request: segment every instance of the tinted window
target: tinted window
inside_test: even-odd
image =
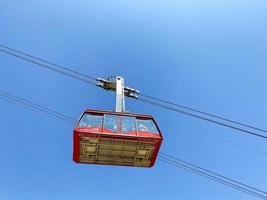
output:
[[[143,132],[158,133],[159,133],[157,128],[154,122],[152,121],[154,120],[149,120],[137,119],[137,130]]]
[[[108,114],[104,115],[104,128],[109,130],[110,131],[114,132],[118,132],[118,116],[114,115],[106,115]]]
[[[122,120],[121,123],[121,131],[123,132],[127,132],[136,131],[135,117],[122,116],[121,119]]]
[[[82,117],[80,121],[78,126],[80,127],[97,128],[101,128],[102,126],[102,120],[103,116],[101,115],[95,115],[87,113],[85,113]]]

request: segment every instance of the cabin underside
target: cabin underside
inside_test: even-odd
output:
[[[158,152],[158,148],[160,144],[160,141],[151,141],[138,138],[133,139],[125,138],[117,138],[98,136],[88,136],[88,134],[85,136],[79,136],[79,143],[76,142],[76,147],[74,147],[74,151],[79,151],[73,153],[76,154],[76,159],[74,158],[75,161],[81,163],[95,164],[114,165],[134,166],[139,167],[149,167],[153,166]]]

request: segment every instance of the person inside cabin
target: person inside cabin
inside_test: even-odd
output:
[[[147,121],[145,120],[139,120],[138,123],[138,131],[144,132],[148,132],[148,130]]]
[[[105,117],[105,122],[104,127],[109,130],[113,132],[117,132],[118,130],[118,118],[117,116],[107,115]]]
[[[131,132],[136,130],[135,123],[135,119],[134,117],[122,116],[121,121],[121,126],[122,132]]]

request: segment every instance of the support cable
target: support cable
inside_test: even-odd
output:
[[[1,52],[5,53],[10,55],[24,60],[40,66],[42,67],[53,71],[64,75],[67,76],[71,77],[77,80],[82,81],[84,82],[95,86],[96,84],[97,83],[89,80],[88,80],[89,78],[85,75],[83,75],[79,73],[69,69],[65,69],[57,68],[50,66],[51,65],[50,62],[46,62],[42,63],[38,61],[13,53],[2,49],[0,49]],[[54,65],[57,66],[59,65]]]
[[[177,104],[163,100],[144,94],[139,94],[139,95],[153,100],[155,101],[151,101],[143,98],[139,98],[139,100],[148,103],[171,110],[177,112],[193,117],[207,121],[213,123],[242,132],[255,136],[267,139],[267,136],[241,128],[222,122],[202,116],[186,111],[171,107],[170,105],[182,108],[187,110],[196,112],[200,114],[203,114],[207,116],[212,117],[242,126],[248,128],[253,129],[258,131],[267,132],[267,130],[262,129],[249,125],[239,122],[221,117],[217,115],[210,114],[202,111]],[[92,77],[62,66],[31,55],[4,45],[0,44],[0,47],[5,48],[0,50],[2,52],[10,55],[27,61],[36,64],[40,66],[62,74],[87,83],[95,86],[97,84],[91,80],[96,80]],[[168,105],[161,104],[163,103]]]
[[[146,103],[154,105],[160,107],[180,113],[196,118],[213,123],[229,128],[236,130],[240,132],[244,133],[258,137],[262,138],[267,139],[267,136],[263,135],[262,135],[258,133],[243,129],[243,128],[236,127],[232,125],[231,125],[221,122],[205,117],[195,114],[185,111],[175,108],[174,108],[170,106],[164,105],[157,102],[152,101],[141,98],[137,99]]]
[[[241,181],[236,181],[225,176],[210,171],[192,164],[169,155],[162,152],[161,151],[159,157],[162,161],[174,166],[179,167],[214,181],[230,187],[251,195],[261,199],[267,200],[267,196],[265,196],[266,192],[262,190],[256,188],[240,182]],[[41,106],[31,101],[22,98],[12,94],[2,91],[0,91],[0,98],[10,100],[9,102],[14,103],[18,103],[21,105],[23,105],[35,110],[43,112],[49,115],[63,120],[69,123],[74,124],[75,122],[74,118],[66,116],[65,114],[55,111],[45,107],[46,106]]]
[[[267,130],[255,127],[255,126],[248,125],[235,120],[227,119],[227,118],[212,114],[193,108],[190,108],[190,107],[175,103],[161,99],[153,97],[149,95],[143,94],[144,93],[140,94],[139,95],[153,100],[167,104],[174,106],[191,111],[201,114],[205,115],[222,120],[228,122],[243,126],[249,128],[253,129],[267,133]]]
[[[211,174],[219,177],[224,179],[235,183],[243,186],[257,191],[265,194],[266,196],[267,194],[267,192],[264,191],[256,188],[254,187],[252,187],[246,184],[244,184],[239,181],[237,181],[233,179],[227,177],[211,171],[204,168],[200,167],[196,165],[180,159],[176,158],[175,157],[162,152],[158,153],[168,158],[184,164],[187,165],[191,166],[200,170],[207,172]]]
[[[261,194],[245,188],[246,187],[241,187],[237,185],[227,181],[225,181],[214,176],[209,175],[209,174],[196,169],[174,161],[165,157],[161,156],[159,156],[159,160],[171,165],[177,167],[181,168],[187,171],[189,171],[198,175],[214,181],[221,184],[229,187],[240,191],[251,195],[258,198],[266,200],[267,198],[267,196]]]
[[[75,123],[77,121],[73,118],[65,115],[65,114],[58,112],[55,111],[47,108],[43,106],[37,104],[28,100],[24,99],[12,94],[8,93],[4,91],[0,90],[0,98],[2,98],[4,100],[11,100],[13,103],[16,102],[20,104],[31,108],[31,109],[43,112],[49,115],[51,115],[57,118],[59,118],[63,120],[71,123]]]

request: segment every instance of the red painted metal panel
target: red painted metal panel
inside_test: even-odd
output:
[[[137,131],[125,132],[113,132],[107,129],[101,128],[87,128],[89,127],[83,128],[77,127],[74,129],[73,138],[73,160],[78,163],[83,163],[83,162],[80,161],[80,143],[81,137],[92,137],[103,138],[132,140],[133,141],[138,141],[151,142],[155,144],[155,149],[151,159],[149,167],[153,166],[156,160],[162,141],[163,140],[162,135],[158,126],[156,122],[152,116],[150,115],[137,114],[127,113],[118,113],[114,112],[97,110],[92,110],[88,109],[83,113],[98,114],[109,114],[123,116],[129,116],[144,119],[152,119],[156,125],[159,131],[159,133],[153,133]],[[122,165],[125,166],[130,166],[128,165]],[[85,165],[87,163],[85,162],[84,162]]]

